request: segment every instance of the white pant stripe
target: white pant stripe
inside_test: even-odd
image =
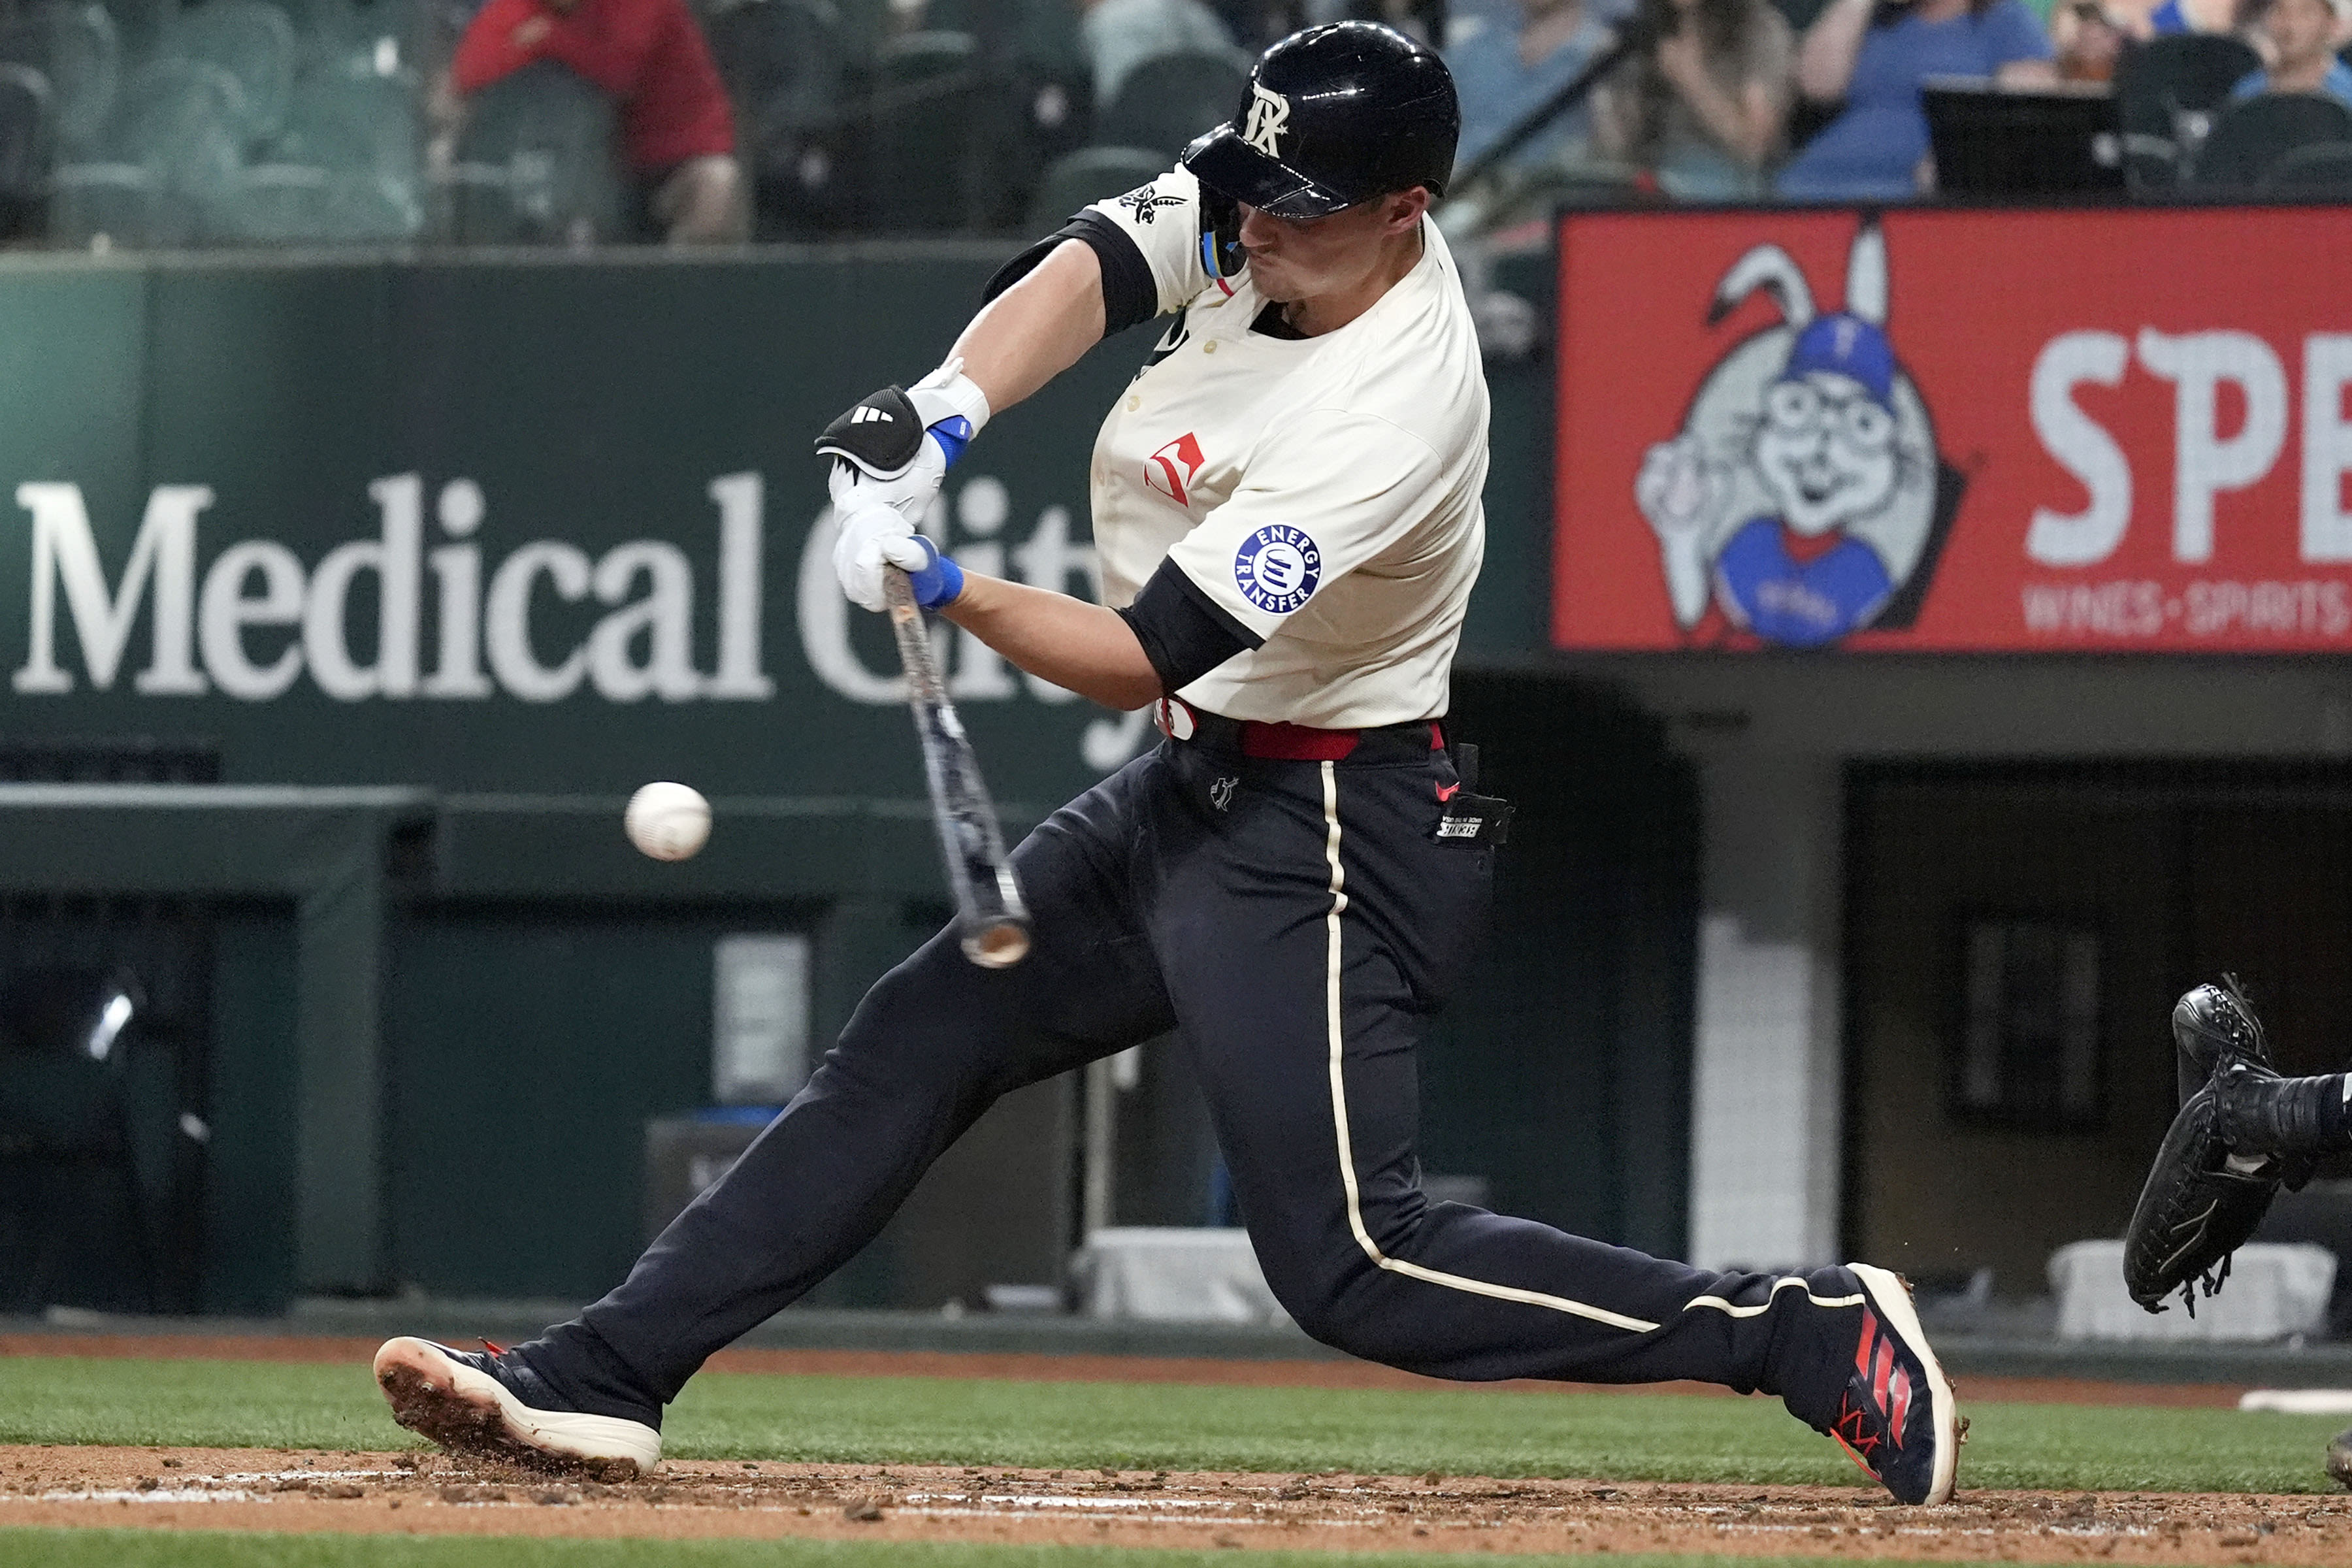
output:
[[[1327,827],[1327,852],[1332,903],[1327,914],[1327,963],[1326,985],[1328,1072],[1339,1163],[1350,1229],[1359,1246],[1377,1267],[1414,1279],[1486,1297],[1549,1309],[1637,1332],[1650,1331],[1659,1325],[1557,1296],[1467,1279],[1386,1257],[1368,1232],[1361,1216],[1344,1088],[1341,992],[1341,915],[1347,905],[1340,856],[1341,828],[1337,807],[1336,763],[1327,760],[1320,764]]]
[[[1763,1303],[1747,1306],[1737,1306],[1721,1297],[1703,1295],[1685,1304],[1684,1310],[1703,1308],[1717,1310],[1734,1317],[1750,1317],[1759,1315],[1769,1310],[1774,1297],[1781,1290],[1792,1288],[1805,1289],[1810,1302],[1814,1306],[1827,1308],[1842,1308],[1861,1305],[1867,1300],[1864,1294],[1857,1293],[1843,1297],[1826,1298],[1813,1295],[1802,1277],[1789,1276],[1776,1280]]]

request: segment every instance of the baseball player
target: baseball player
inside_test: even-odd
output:
[[[824,433],[840,530],[834,564],[851,600],[879,610],[885,564],[907,570],[920,600],[1029,671],[1123,710],[1153,704],[1166,740],[1043,822],[1013,856],[1034,920],[1034,951],[1014,969],[976,968],[945,931],[874,986],[809,1084],[732,1169],[669,1226],[613,1293],[528,1345],[471,1353],[404,1338],[385,1344],[374,1368],[400,1422],[455,1449],[630,1471],[655,1464],[661,1411],[709,1355],[798,1298],[870,1240],[935,1158],[1000,1096],[1173,1030],[1203,1087],[1252,1242],[1274,1293],[1307,1333],[1355,1354],[1441,1378],[1707,1382],[1776,1394],[1906,1502],[1942,1501],[1952,1490],[1959,1420],[1902,1282],[1865,1265],[1788,1276],[1706,1272],[1423,1194],[1416,1156],[1416,1042],[1476,948],[1504,808],[1455,773],[1441,727],[1463,612],[1481,560],[1488,400],[1458,270],[1426,213],[1451,173],[1460,113],[1439,58],[1384,26],[1349,22],[1307,29],[1265,52],[1238,113],[1153,184],[1093,206],[1007,267],[938,372],[863,400]],[[914,531],[947,468],[984,426],[1116,331],[1163,318],[1158,349],[1103,423],[1090,469],[1094,528],[1108,607],[962,570]]]

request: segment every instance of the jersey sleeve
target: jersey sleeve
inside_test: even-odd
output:
[[[1182,308],[1211,283],[1202,252],[1202,199],[1196,177],[1181,166],[1125,195],[1087,206],[1082,215],[1106,224],[1132,246],[1150,275],[1156,296],[1153,315],[1168,314]]]
[[[1212,281],[1202,252],[1202,207],[1197,180],[1181,167],[1123,195],[1083,208],[1055,232],[1016,255],[992,276],[983,289],[983,300],[992,300],[1025,277],[1065,241],[1076,240],[1094,249],[1101,268],[1106,337],[1182,308]]]
[[[1255,642],[1269,637],[1324,588],[1391,548],[1434,510],[1447,479],[1437,454],[1418,437],[1376,416],[1316,410],[1269,432],[1261,456],[1251,463],[1238,489],[1174,545],[1167,560]]]

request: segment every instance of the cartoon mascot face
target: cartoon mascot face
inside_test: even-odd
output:
[[[1932,566],[1931,543],[1958,497],[1945,489],[1927,405],[1897,359],[1886,330],[1889,289],[1885,240],[1874,221],[1864,221],[1850,251],[1844,310],[1818,316],[1804,274],[1779,245],[1759,245],[1739,257],[1718,285],[1707,319],[1718,322],[1759,289],[1775,300],[1784,320],[1732,345],[1704,379],[1676,435],[1650,447],[1634,485],[1636,505],[1657,536],[1677,626],[1696,637],[1713,609],[1727,627],[1785,646],[1822,646],[1873,625],[1916,574]]]
[[[1852,316],[1840,314],[1814,321],[1796,340],[1787,371],[1768,389],[1751,449],[1758,474],[1789,530],[1813,537],[1878,513],[1895,495],[1899,473],[1891,397],[1894,361],[1883,331]]]

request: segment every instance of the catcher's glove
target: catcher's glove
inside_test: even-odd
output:
[[[2172,1014],[2181,1087],[2189,1092],[2160,1146],[2133,1215],[2126,1241],[2124,1272],[2131,1298],[2151,1313],[2165,1311],[2167,1300],[2176,1289],[2193,1316],[2198,1282],[2210,1299],[2228,1278],[2230,1256],[2252,1234],[2282,1184],[2307,1176],[2309,1162],[2232,1152],[2221,1133],[2222,1098],[2231,1073],[2275,1079],[2263,1027],[2232,976],[2222,986],[2200,985],[2181,998]]]

